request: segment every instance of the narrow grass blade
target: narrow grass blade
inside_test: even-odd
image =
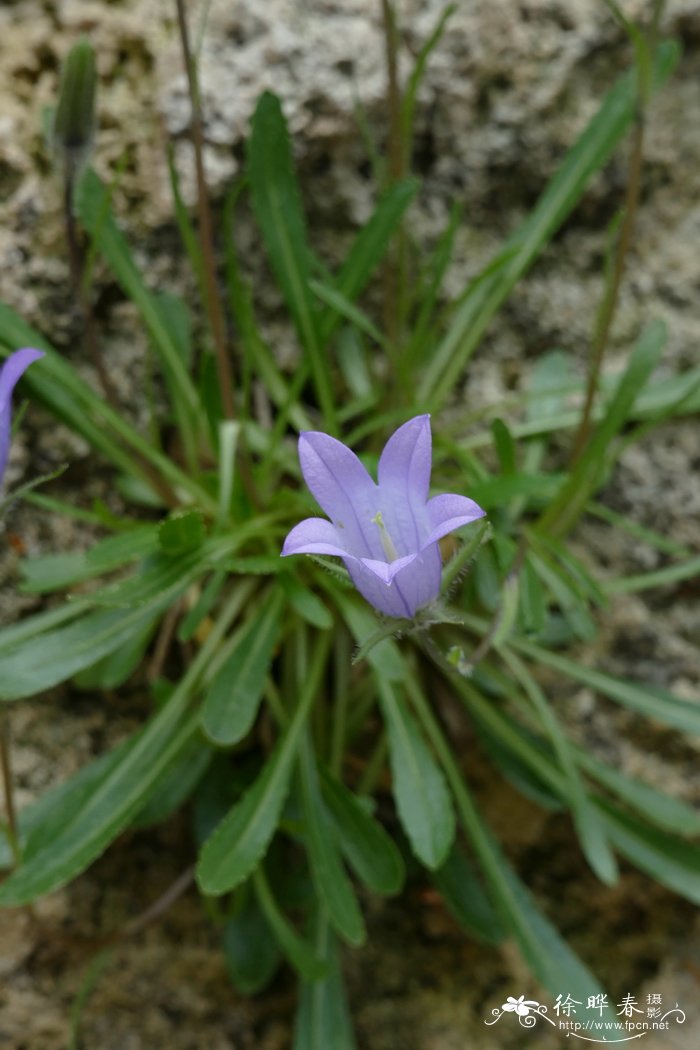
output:
[[[311,275],[310,256],[299,190],[294,170],[288,130],[279,99],[270,92],[265,92],[258,102],[252,121],[252,130],[248,145],[248,160],[253,208],[264,239],[272,267],[295,323],[302,346],[307,356],[316,392],[327,426],[335,432],[335,409],[329,361],[323,352],[318,313],[309,285]]]
[[[541,518],[538,528],[542,533],[554,532],[558,536],[567,531],[583,512],[585,505],[600,481],[604,469],[609,468],[613,460],[609,450],[612,441],[628,420],[634,404],[658,362],[666,339],[666,326],[660,320],[653,323],[645,330],[635,346],[628,365],[619,381],[603,417],[589,443],[555,499]]]
[[[667,832],[686,837],[700,836],[700,812],[687,803],[667,795],[646,783],[619,770],[598,759],[583,748],[577,748],[578,760],[582,768],[595,780],[649,822]]]
[[[655,880],[695,904],[700,904],[700,846],[696,843],[691,843],[677,839],[628,814],[623,813],[608,803],[603,805],[609,835],[619,851],[636,866],[647,873]]]
[[[634,120],[637,100],[636,71],[632,70],[620,78],[606,97],[599,111],[564,160],[559,170],[526,220],[505,245],[512,255],[488,280],[476,283],[465,293],[449,328],[426,369],[423,379],[423,403],[429,410],[436,411],[451,391],[492,318],[517,281],[529,267],[577,203],[588,181],[605,163]],[[655,56],[655,83],[659,87],[673,70],[679,55],[679,47],[671,41],[661,44]]]
[[[373,213],[358,234],[337,274],[334,285],[346,302],[352,303],[364,288],[384,257],[394,234],[398,229],[406,211],[417,192],[420,183],[415,179],[407,179],[392,186],[380,199]],[[320,331],[323,344],[327,344],[335,332],[339,319],[336,310],[325,310],[320,317]]]
[[[198,419],[201,409],[197,392],[178,349],[172,339],[168,324],[164,323],[162,313],[154,295],[149,291],[135,263],[125,238],[117,226],[112,214],[107,190],[93,170],[87,169],[76,188],[76,205],[81,222],[108,263],[127,295],[137,306],[150,333],[163,368],[179,398],[185,417],[191,420]]]
[[[698,705],[678,698],[669,692],[616,677],[578,663],[560,654],[552,652],[532,642],[519,639],[512,642],[513,647],[528,657],[554,669],[629,708],[658,721],[694,735],[700,735],[700,709]]]
[[[587,795],[578,771],[572,748],[546,698],[524,664],[511,652],[502,647],[500,653],[528,697],[544,731],[548,736],[565,776],[568,788],[568,795],[581,845],[591,867],[601,880],[609,885],[615,884],[619,874],[614,855],[606,838],[604,828],[596,810]]]
[[[112,464],[128,475],[148,480],[138,460],[134,458],[129,449],[136,451],[153,465],[170,484],[186,493],[206,507],[211,507],[212,501],[204,489],[192,478],[147,441],[102,398],[93,392],[90,388],[50,345],[39,332],[29,326],[17,314],[4,304],[0,303],[0,357],[8,356],[4,348],[15,349],[22,346],[33,346],[44,350],[46,357],[26,373],[24,381],[38,399],[50,409],[54,415],[87,440],[91,446],[105,455]]]

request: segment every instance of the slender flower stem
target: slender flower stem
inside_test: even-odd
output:
[[[190,47],[184,0],[176,0],[178,23],[192,111],[191,120],[191,132],[194,151],[198,198],[199,231],[203,257],[206,298],[206,305],[215,347],[218,375],[223,408],[225,417],[232,420],[235,415],[233,393],[233,375],[226,343],[225,320],[216,278],[214,255],[212,223],[204,164],[203,147],[204,142],[202,122],[201,103],[194,57]]]
[[[85,345],[94,367],[104,394],[107,400],[115,409],[119,409],[119,399],[102,356],[96,334],[94,316],[90,296],[84,285],[84,254],[77,229],[73,207],[75,180],[75,172],[72,166],[67,166],[64,176],[64,220],[71,282],[81,318]]]
[[[10,754],[9,731],[6,717],[0,717],[0,770],[2,778],[7,820],[7,833],[15,864],[19,862],[18,830],[15,807]]]
[[[637,109],[629,163],[629,172],[623,208],[623,215],[615,252],[611,277],[608,283],[597,315],[591,348],[591,356],[584,404],[577,432],[574,439],[571,460],[572,466],[576,464],[585,450],[591,431],[593,406],[598,389],[603,360],[619,299],[619,293],[625,271],[639,205],[645,131],[646,111],[649,99],[649,85],[645,79],[645,72],[638,58],[637,65]],[[646,44],[649,54],[653,56],[657,41],[659,25],[665,0],[655,0],[652,16],[652,23],[647,35]]]
[[[149,924],[163,915],[182,895],[194,881],[196,866],[191,865],[167,888],[161,896],[137,916],[109,938],[110,943],[138,934]]]
[[[389,124],[388,149],[388,166],[385,179],[387,188],[400,181],[405,175],[404,151],[402,139],[401,94],[398,77],[396,20],[391,0],[381,0],[387,79],[387,105]],[[384,325],[387,335],[395,369],[399,363],[398,346],[401,334],[400,327],[403,293],[403,279],[405,275],[405,239],[403,227],[399,228],[395,250],[388,253],[383,269],[384,301]],[[397,374],[397,378],[402,385],[404,376]]]

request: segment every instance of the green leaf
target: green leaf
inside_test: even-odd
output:
[[[362,915],[351,883],[343,867],[338,851],[332,825],[321,795],[315,756],[308,733],[304,737],[300,751],[300,774],[305,843],[318,896],[324,905],[330,921],[338,933],[349,943],[357,946],[363,943],[366,935]]]
[[[566,621],[575,637],[588,641],[592,640],[597,635],[597,627],[588,610],[586,601],[581,599],[571,584],[570,580],[560,566],[531,549],[529,555],[531,566],[558,605]]]
[[[32,637],[14,647],[0,652],[0,700],[15,700],[41,692],[67,679],[128,643],[152,621],[153,616],[169,604],[170,598],[166,597],[141,608],[85,612],[76,622]]]
[[[405,868],[401,854],[396,845],[381,825],[371,817],[361,800],[327,771],[322,770],[322,792],[332,816],[339,839],[340,846],[348,862],[362,881],[377,894],[390,895],[400,892],[405,878]]]
[[[222,945],[228,971],[235,988],[243,995],[253,995],[263,990],[270,982],[279,966],[280,956],[278,945],[266,917],[253,894],[247,894],[242,909],[223,926]]]
[[[415,196],[420,185],[418,180],[411,178],[395,184],[382,196],[370,218],[357,235],[336,277],[335,287],[345,300],[351,302],[356,299],[383,258],[394,234],[399,227],[407,208]],[[324,345],[330,340],[340,320],[338,313],[333,309],[324,311],[320,319],[321,338]]]
[[[569,529],[583,511],[585,505],[599,483],[605,466],[609,468],[613,460],[610,449],[613,439],[630,417],[633,405],[657,364],[666,340],[667,332],[664,322],[656,321],[645,329],[635,346],[627,367],[620,378],[604,415],[590,441],[553,502],[544,514],[538,527],[539,532],[561,534]]]
[[[332,615],[328,609],[313,591],[299,583],[295,578],[288,573],[284,573],[280,578],[280,583],[286,597],[294,609],[305,621],[321,630],[327,630],[333,627],[334,621]]]
[[[65,824],[88,800],[100,782],[120,760],[137,739],[135,735],[121,742],[114,750],[91,761],[66,780],[52,788],[30,805],[20,811],[18,818],[18,836],[23,862],[27,861],[61,832]],[[5,869],[12,865],[12,854],[6,841],[0,836],[0,869]]]
[[[133,452],[154,466],[159,474],[175,487],[183,490],[205,507],[212,507],[212,500],[196,479],[178,467],[174,461],[147,442],[130,424],[101,397],[94,393],[67,362],[50,345],[41,334],[0,301],[0,357],[8,356],[5,347],[14,349],[24,346],[33,346],[44,350],[46,356],[26,373],[24,382],[32,392],[54,415],[87,440],[91,446],[104,454],[114,466],[150,485],[150,475],[145,472],[141,461]]]
[[[657,881],[695,904],[700,904],[700,846],[677,839],[656,829],[628,814],[623,813],[609,803],[602,803],[601,808],[604,813],[609,835],[619,851],[630,861]]]
[[[194,734],[173,763],[165,769],[157,781],[150,790],[143,805],[131,822],[132,827],[140,828],[152,826],[163,822],[181,807],[193,792],[207,771],[213,758],[213,749],[202,739],[200,734]]]
[[[520,608],[523,628],[527,633],[538,634],[544,629],[547,610],[543,587],[528,555],[526,555],[520,575]]]
[[[578,760],[581,765],[593,778],[643,816],[647,821],[675,834],[688,837],[700,835],[700,813],[687,803],[667,795],[634,777],[628,775],[596,758],[583,748],[577,748]]]
[[[308,246],[299,190],[295,174],[288,130],[279,99],[270,92],[265,92],[259,99],[251,124],[251,134],[248,144],[248,160],[253,208],[266,245],[271,264],[307,355],[315,388],[326,423],[331,429],[335,430],[335,410],[329,364],[323,353],[318,314],[309,285],[311,256]]]
[[[448,908],[468,933],[486,944],[499,944],[504,938],[502,925],[474,869],[462,848],[455,844],[445,862],[431,874],[432,880],[443,897]]]
[[[93,169],[87,169],[76,187],[75,202],[80,221],[106,260],[128,297],[136,304],[149,331],[165,373],[177,395],[185,417],[193,420],[199,418],[201,411],[198,395],[183,360],[181,339],[173,340],[172,300],[159,300],[147,288],[142,275],[135,263],[126,240],[114,220],[107,190]],[[163,317],[167,310],[167,321]]]
[[[172,557],[160,552],[152,556],[130,576],[90,594],[90,598],[93,603],[100,606],[124,608],[149,607],[156,603],[158,608],[172,605],[202,574],[209,567],[208,556],[216,549],[213,545]]]
[[[668,691],[649,686],[644,686],[625,679],[621,679],[578,663],[566,657],[548,650],[532,642],[519,639],[511,643],[518,651],[544,665],[552,668],[606,696],[638,712],[665,724],[695,735],[700,735],[700,709],[698,705],[678,698]]]
[[[310,982],[327,976],[328,967],[325,961],[317,956],[313,948],[293,928],[279,909],[264,873],[263,865],[259,865],[252,877],[259,903],[276,940],[291,963],[301,976]]]
[[[42,838],[41,845],[0,887],[0,905],[14,906],[26,903],[65,884],[84,870],[129,823],[151,786],[187,745],[196,729],[197,721],[195,716],[183,717],[183,708],[188,698],[188,682],[184,680],[183,685],[166,706],[148,724],[131,745],[120,754],[118,763],[107,764],[107,774],[96,782],[88,796],[74,799],[75,809],[61,811],[61,820],[54,837],[48,841]]]
[[[157,549],[158,543],[156,527],[148,525],[99,541],[87,551],[44,555],[24,560],[21,567],[23,576],[22,591],[26,593],[48,593],[107,573],[146,556]]]
[[[335,597],[341,613],[358,645],[362,646],[369,636],[374,634],[378,626],[377,618],[368,608],[361,606],[352,599],[337,591]],[[373,669],[389,681],[400,681],[404,674],[403,659],[399,649],[391,639],[387,638],[375,645],[367,655],[368,662]]]
[[[386,340],[379,329],[361,309],[353,303],[336,288],[317,280],[312,279],[309,283],[310,289],[327,307],[366,335],[380,347],[386,350],[388,345]]]
[[[205,844],[201,852],[197,872],[198,883],[203,893],[213,895],[222,894],[234,888],[250,875],[264,854],[275,831],[288,792],[291,773],[301,734],[319,684],[327,653],[328,646],[323,637],[316,648],[301,698],[289,726],[265,764],[262,772],[240,801],[236,803]]]
[[[520,277],[524,274],[578,202],[589,180],[605,163],[634,120],[637,110],[636,72],[631,71],[621,77],[606,97],[600,109],[564,160],[560,168],[527,218],[506,244],[505,250],[511,253],[504,266],[497,269],[488,279],[474,282],[467,290],[456,311],[449,329],[431,357],[425,372],[421,389],[425,407],[436,410],[451,391],[495,313]],[[667,41],[660,45],[655,55],[656,84],[660,87],[677,63],[679,49],[675,42]]]
[[[561,796],[553,792],[545,780],[540,776],[544,759],[538,763],[526,763],[514,751],[504,744],[498,734],[499,729],[503,733],[505,724],[509,730],[517,732],[519,743],[525,738],[532,747],[542,748],[541,740],[528,733],[523,725],[514,721],[510,712],[495,705],[489,708],[490,723],[488,727],[480,721],[478,713],[474,713],[476,733],[487,755],[497,768],[516,790],[539,806],[552,812],[562,811],[564,807]],[[474,684],[484,687],[482,669],[478,666],[473,675]]]
[[[205,844],[200,854],[197,877],[201,892],[210,895],[220,895],[233,889],[250,875],[264,855],[277,827],[288,791],[297,739],[288,734],[268,758],[262,772],[240,801],[236,803]]]
[[[303,981],[295,1025],[293,1050],[356,1050],[350,1017],[348,1012],[338,951],[335,938],[326,919],[318,910],[314,940],[317,954],[326,962],[328,974],[324,979],[315,981]]]
[[[417,297],[419,309],[416,317],[411,326],[412,330],[408,342],[403,352],[411,366],[431,344],[431,324],[445,275],[454,251],[455,239],[463,214],[463,205],[453,203],[448,222],[427,265],[424,285]]]
[[[89,690],[111,690],[117,688],[127,681],[140,665],[159,621],[159,614],[154,614],[151,620],[140,630],[132,635],[129,640],[112,652],[103,657],[94,664],[73,676],[73,681],[78,689]]]
[[[528,697],[538,719],[549,739],[566,779],[568,797],[581,845],[591,867],[602,881],[609,885],[615,884],[618,877],[618,868],[597,812],[586,792],[577,767],[571,744],[562,729],[551,706],[537,683],[525,666],[513,653],[500,649],[501,655]]]
[[[292,403],[288,386],[279,369],[272,351],[261,335],[254,314],[250,290],[242,277],[236,251],[234,233],[234,210],[240,187],[235,185],[225,202],[225,217],[226,235],[225,239],[226,273],[231,312],[240,336],[244,358],[244,374],[243,378],[244,394],[248,389],[253,372],[257,373],[263,381],[266,392],[277,407],[286,411],[293,426],[299,431],[311,428],[311,424],[302,406],[297,402]]]
[[[556,415],[566,407],[566,397],[574,380],[570,355],[559,350],[555,350],[538,357],[528,383],[526,409],[526,419],[531,420],[539,420]]]
[[[353,398],[349,405],[344,406],[340,413],[341,421],[345,421],[350,410],[358,405],[374,404],[376,399],[368,364],[368,356],[364,343],[356,329],[350,326],[345,326],[340,331],[337,342],[336,355],[343,378]]]
[[[501,474],[506,475],[514,475],[516,471],[516,452],[512,434],[503,420],[497,417],[492,422],[491,427],[494,443],[498,457]]]
[[[435,869],[443,863],[453,843],[455,831],[454,811],[445,780],[414,720],[397,696],[392,683],[378,676],[377,680],[379,695],[388,736],[394,795],[399,816],[417,858],[429,868]]]
[[[274,591],[236,634],[233,648],[214,678],[205,697],[201,715],[202,727],[209,738],[219,746],[232,746],[247,736],[256,718],[275,647],[278,641],[280,614],[282,601],[279,591]]]
[[[234,596],[222,609],[218,619],[169,700],[112,764],[107,762],[107,775],[98,782],[85,800],[70,814],[61,809],[61,827],[50,843],[43,839],[35,855],[0,886],[0,904],[12,905],[25,903],[62,885],[81,872],[127,825],[163,772],[176,760],[198,728],[198,715],[186,713],[192,694],[205,676],[210,661],[230,623],[236,609]]]
[[[525,957],[537,979],[554,995],[561,993],[563,987],[575,998],[586,1003],[588,996],[602,993],[603,989],[597,980],[568,945],[554,926],[539,909],[534,898],[509,866],[495,846],[500,867],[499,892],[501,905],[507,913],[508,923],[516,937]]]
[[[175,511],[161,523],[158,529],[158,540],[160,547],[166,554],[173,555],[183,554],[198,549],[204,542],[206,533],[203,514],[197,507]]]
[[[423,725],[439,755],[457,805],[460,817],[491,891],[490,896],[501,917],[505,929],[512,931],[535,976],[556,995],[560,992],[563,985],[578,992],[590,989],[586,994],[593,994],[600,991],[594,978],[560,938],[558,933],[538,911],[534,902],[508,865],[500,849],[483,820],[445,738],[419,686],[412,677],[406,677],[405,685]],[[460,694],[469,697],[471,703],[478,698],[468,682],[450,672],[450,680]],[[541,771],[563,792],[563,780],[555,770],[551,779],[546,765]],[[491,728],[490,704],[480,704],[480,716]],[[511,732],[509,737],[520,743],[519,733]],[[573,993],[576,997],[586,1002],[586,996]],[[518,753],[528,758],[520,748]]]
[[[159,315],[163,326],[166,330],[173,346],[179,355],[185,368],[189,371],[192,367],[193,355],[192,332],[192,317],[189,309],[185,302],[179,297],[167,292],[158,292],[153,297],[153,304]]]

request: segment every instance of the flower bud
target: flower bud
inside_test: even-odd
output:
[[[53,125],[53,139],[54,147],[66,166],[68,172],[73,173],[81,168],[86,161],[92,144],[95,119],[96,67],[94,50],[88,39],[81,39],[71,49],[64,63],[61,78],[59,98]]]

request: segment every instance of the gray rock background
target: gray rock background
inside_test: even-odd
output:
[[[162,1],[17,0],[0,8],[0,295],[49,336],[87,376],[71,307],[58,192],[42,141],[40,109],[53,100],[61,59],[81,32],[90,35],[98,52],[100,125],[94,163],[108,177],[120,168],[116,208],[153,286],[192,290],[174,229],[164,146],[171,138],[186,197],[193,198],[192,159],[186,136],[188,110],[172,3]],[[417,108],[415,167],[424,184],[410,217],[411,234],[422,250],[432,247],[455,199],[465,202],[465,221],[445,287],[456,296],[523,217],[617,74],[630,64],[630,47],[599,0],[476,0],[460,3],[428,65]],[[259,93],[267,87],[280,94],[291,126],[313,243],[331,264],[371,209],[375,191],[356,115],[359,106],[380,149],[385,137],[385,79],[379,0],[213,0],[200,56],[209,178],[217,199],[242,166],[247,123]],[[628,868],[614,890],[599,886],[572,845],[568,822],[542,814],[476,768],[487,812],[549,914],[617,994],[662,992],[689,1012],[683,1028],[645,1041],[647,1050],[696,1047],[700,1039],[700,930],[694,910]],[[436,900],[416,883],[398,903],[367,902],[372,933],[369,947],[346,958],[361,1050],[454,1050],[529,1046],[531,1038],[514,1025],[485,1028],[482,1021],[505,995],[536,994],[513,950],[483,950],[465,940]],[[83,1045],[105,1049],[287,1047],[293,988],[288,977],[253,1003],[234,995],[212,932],[191,892],[158,923],[116,949],[87,1005]],[[128,835],[74,885],[38,903],[34,911],[0,914],[0,1032],[12,1050],[57,1050],[67,1045],[70,1007],[99,939],[158,896],[190,861],[185,826],[175,822],[154,836]],[[650,115],[642,207],[607,364],[618,369],[643,324],[660,315],[670,327],[665,369],[697,364],[700,332],[700,132],[700,3],[683,0],[668,3],[663,29],[683,39],[685,57]],[[600,294],[604,230],[622,201],[627,160],[624,147],[593,183],[580,207],[494,322],[455,397],[469,404],[495,403],[521,383],[539,354],[557,346],[572,352],[583,369],[591,319]],[[698,698],[700,617],[696,584],[612,602],[599,639],[582,658]],[[58,695],[13,708],[11,722],[20,804],[26,803],[139,723],[138,697],[98,706],[91,696]],[[626,452],[606,495],[609,505],[693,548],[700,546],[697,419],[665,426]],[[644,724],[585,692],[550,684],[560,709],[579,738],[631,771],[688,799],[698,800],[697,750],[692,743]],[[64,495],[86,504],[97,495],[118,510],[119,501],[81,443],[32,408],[13,454],[11,479],[70,460]],[[98,308],[106,353],[126,411],[139,421],[146,411],[139,398],[147,347],[133,310],[104,271],[98,275]],[[291,368],[296,349],[249,218],[242,213],[236,237],[255,287],[265,331]],[[635,573],[659,564],[655,552],[589,522],[578,533],[579,552],[604,571]],[[6,527],[31,552],[69,549],[87,542],[84,528],[18,506]],[[403,76],[444,5],[436,0],[398,0]],[[0,617],[11,620],[34,605],[12,587],[16,554],[0,540]],[[628,16],[646,11],[647,3],[623,0]],[[562,1043],[538,1030],[543,1050]],[[193,31],[202,6],[191,4]]]

